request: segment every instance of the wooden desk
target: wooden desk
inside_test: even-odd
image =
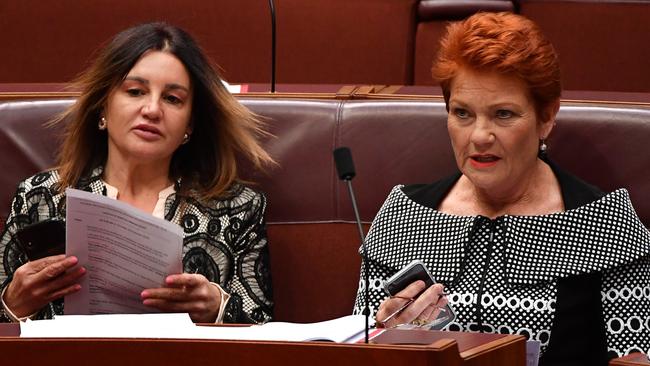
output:
[[[611,360],[609,364],[611,366],[633,366],[650,365],[650,362],[647,355],[642,353],[634,353],[629,355]]]
[[[322,342],[266,342],[207,340],[143,339],[30,339],[17,337],[15,325],[0,323],[0,351],[0,361],[10,361],[12,365],[91,365],[95,366],[160,365],[283,365],[301,364],[319,366],[368,365],[386,366],[409,365],[434,365],[457,366],[465,365],[498,366],[525,366],[525,339],[519,336],[447,332],[422,332],[410,340],[417,343],[429,338],[433,342],[427,345],[359,344],[338,344]]]

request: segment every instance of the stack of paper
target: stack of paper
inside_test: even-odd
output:
[[[28,321],[21,323],[21,337],[59,338],[190,338],[195,327],[188,314],[112,314],[110,315],[70,315],[58,316],[50,320],[44,320]]]
[[[51,320],[40,320],[21,323],[21,337],[37,338],[157,338],[192,339],[249,340],[278,341],[314,341],[314,340],[352,343],[362,338],[366,319],[361,315],[352,315],[324,322],[304,324],[276,322],[246,327],[212,326],[196,326],[191,320],[188,314],[138,314],[114,315],[72,315],[58,316]]]
[[[364,332],[365,322],[365,317],[362,315],[351,315],[340,318],[317,323],[302,324],[296,323],[273,322],[262,325],[258,325],[249,327],[197,327],[194,334],[194,338],[207,339],[252,340],[283,341],[330,341],[340,343],[352,343],[359,339]]]

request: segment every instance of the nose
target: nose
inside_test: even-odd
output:
[[[482,117],[478,117],[473,125],[473,129],[471,133],[470,138],[471,142],[477,146],[484,146],[492,144],[494,142],[495,138],[493,127],[494,127],[489,119]]]
[[[159,97],[152,95],[146,99],[142,108],[142,113],[145,118],[152,120],[158,120],[161,116],[162,112],[160,104],[161,101]]]

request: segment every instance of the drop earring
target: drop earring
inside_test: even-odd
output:
[[[182,143],[180,144],[185,144],[189,141],[190,137],[191,136],[187,133],[185,133],[183,137]]]
[[[98,124],[98,128],[101,132],[101,130],[105,130],[107,127],[107,122],[105,118],[105,117],[102,116]]]
[[[541,154],[545,154],[547,151],[548,146],[547,145],[544,138],[542,138],[541,140],[540,138],[540,143],[539,150]]]

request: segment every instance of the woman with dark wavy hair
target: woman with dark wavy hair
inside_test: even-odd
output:
[[[380,283],[414,259],[424,261],[438,283],[426,288],[422,281],[415,281],[395,297],[387,298],[376,285],[371,288],[372,304],[378,321],[388,328],[402,324],[430,324],[448,302],[456,312],[456,319],[445,329],[459,331],[519,334],[541,345],[541,365],[606,365],[610,357],[636,352],[647,352],[650,348],[650,234],[637,217],[625,189],[605,193],[564,171],[547,157],[547,139],[554,127],[561,92],[559,63],[555,51],[536,24],[522,16],[509,13],[479,13],[448,27],[433,72],[441,85],[448,112],[447,126],[458,169],[458,173],[434,183],[395,187],[375,219],[367,238],[371,283]],[[364,303],[362,288],[357,297],[356,311],[360,312]],[[418,297],[401,312],[397,311],[412,297]]]
[[[264,133],[258,119],[238,102],[224,87],[218,74],[190,35],[176,27],[162,23],[151,23],[133,27],[117,34],[73,85],[82,92],[74,104],[53,123],[65,124],[65,133],[56,168],[33,176],[20,183],[0,243],[2,306],[0,316],[4,321],[16,321],[28,318],[41,319],[64,313],[62,297],[80,290],[79,279],[87,273],[75,257],[53,256],[29,262],[17,243],[16,232],[23,227],[40,221],[65,219],[65,189],[71,187],[114,198],[179,225],[184,229],[183,254],[184,273],[168,275],[162,288],[142,289],[142,303],[154,310],[168,312],[188,312],[195,322],[265,322],[271,318],[272,306],[264,215],[266,200],[262,194],[241,184],[238,174],[237,156],[244,156],[258,168],[273,161],[257,141]]]

